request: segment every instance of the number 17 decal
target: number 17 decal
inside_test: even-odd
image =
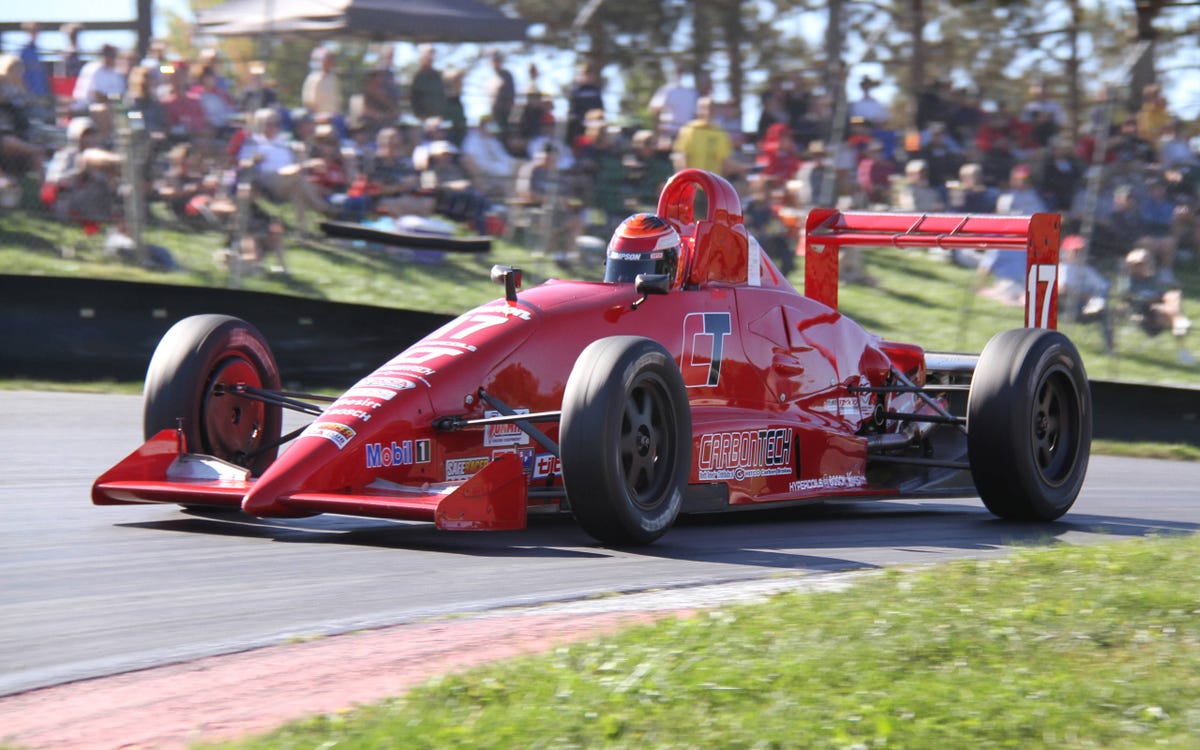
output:
[[[1051,311],[1057,277],[1057,266],[1052,264],[1036,264],[1029,266],[1027,278],[1026,301],[1026,319],[1024,324],[1028,327],[1051,328]]]

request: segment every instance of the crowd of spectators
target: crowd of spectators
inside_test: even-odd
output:
[[[521,92],[501,53],[490,54],[487,113],[468,123],[462,100],[464,70],[441,69],[433,46],[420,47],[416,71],[404,81],[386,64],[366,72],[356,90],[345,89],[334,49],[318,45],[299,94],[300,108],[288,109],[259,62],[236,68],[209,49],[193,61],[177,60],[157,42],[142,61],[106,45],[90,57],[83,54],[74,35],[52,65],[42,58],[35,24],[18,55],[0,55],[0,173],[8,184],[22,174],[38,179],[45,208],[63,219],[97,225],[121,221],[119,131],[122,113],[136,113],[153,146],[138,173],[146,193],[182,221],[230,224],[240,196],[281,205],[292,234],[311,233],[314,215],[358,221],[378,216],[442,214],[484,234],[519,225],[528,214],[550,215],[554,236],[541,241],[570,250],[583,232],[603,237],[631,211],[652,209],[663,181],[677,168],[696,167],[726,175],[745,198],[747,220],[784,268],[791,270],[802,212],[819,202],[859,208],[1022,214],[1050,210],[1063,214],[1065,236],[1086,234],[1092,241],[1070,254],[1133,298],[1158,285],[1161,305],[1176,291],[1178,263],[1196,264],[1200,253],[1200,156],[1157,85],[1141,91],[1139,109],[1123,108],[1109,89],[1098,91],[1075,135],[1050,84],[1034,81],[1023,101],[985,100],[980,93],[935,80],[913,103],[915,128],[898,128],[893,112],[873,95],[880,83],[864,75],[838,123],[830,92],[802,74],[771,76],[761,96],[757,129],[744,132],[735,108],[714,98],[711,78],[673,73],[638,114],[605,111],[600,69],[584,65],[566,95],[566,121],[556,122],[553,94],[541,88],[538,70],[531,64]],[[257,211],[249,225],[260,235],[249,252],[260,260],[264,248],[277,247],[284,222]],[[981,262],[994,278],[1024,290],[1015,262],[955,253],[958,262]],[[1177,303],[1167,321],[1145,307],[1146,328],[1185,334],[1188,324]],[[53,154],[37,134],[55,126],[62,135]],[[851,262],[848,280],[872,282],[863,265]]]

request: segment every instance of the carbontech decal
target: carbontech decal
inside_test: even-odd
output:
[[[792,428],[770,428],[757,430],[705,434],[700,437],[697,454],[697,464],[699,481],[737,480],[758,477],[792,474]]]

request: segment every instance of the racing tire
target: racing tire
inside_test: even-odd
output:
[[[1053,521],[1067,512],[1074,503],[1082,485],[1089,461],[1093,416],[1090,387],[1080,355],[1070,339],[1057,331],[1028,328],[1007,330],[993,336],[981,354],[970,386],[967,409],[967,447],[972,476],[980,497],[991,512],[1004,519],[1024,521]]]
[[[238,318],[209,314],[184,318],[172,326],[161,339],[151,359],[144,386],[143,429],[147,440],[165,429],[176,429],[181,423],[188,451],[210,455],[250,469],[253,475],[259,475],[275,460],[282,424],[282,407],[223,392],[225,388],[240,384],[271,390],[280,389],[279,370],[266,340],[255,327]]]
[[[673,524],[681,508],[691,460],[691,418],[686,389],[675,361],[665,347],[650,339],[633,336],[615,336],[594,341],[580,354],[566,382],[560,428],[560,449],[564,485],[574,516],[585,532],[606,545],[631,546],[647,544],[661,537]]]

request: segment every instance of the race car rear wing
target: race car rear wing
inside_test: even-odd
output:
[[[839,248],[846,246],[882,246],[923,248],[1024,250],[1026,254],[1026,289],[1025,326],[1053,329],[1057,327],[1057,278],[1061,219],[1058,214],[1040,213],[1026,216],[877,213],[840,211],[835,209],[813,209],[808,215],[802,246],[805,258],[805,296],[836,309],[838,304]]]

